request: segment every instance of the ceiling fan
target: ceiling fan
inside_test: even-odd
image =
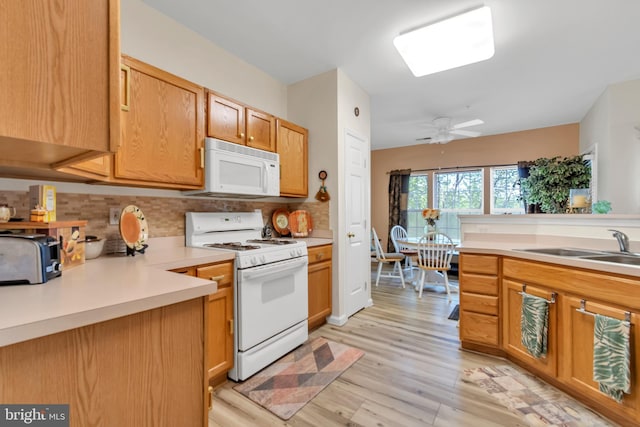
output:
[[[469,127],[483,124],[484,123],[481,119],[476,119],[452,125],[451,117],[438,117],[433,120],[429,127],[436,129],[435,135],[416,139],[416,141],[422,141],[433,144],[444,144],[450,142],[457,136],[472,137],[476,137],[481,135],[481,132],[476,131],[464,130],[462,129]]]

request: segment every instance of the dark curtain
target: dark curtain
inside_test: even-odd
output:
[[[389,191],[389,227],[387,237],[387,252],[393,252],[394,248],[390,238],[389,239],[391,228],[396,225],[400,225],[407,229],[407,211],[408,203],[409,181],[411,170],[395,170],[390,172]]]

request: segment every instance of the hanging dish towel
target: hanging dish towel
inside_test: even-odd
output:
[[[622,401],[623,393],[630,394],[630,326],[628,322],[609,317],[596,314],[594,326],[594,353],[593,380],[599,383],[599,390],[619,402]]]
[[[521,340],[522,344],[532,356],[538,358],[546,356],[547,352],[548,316],[548,303],[546,299],[523,293],[521,317]]]

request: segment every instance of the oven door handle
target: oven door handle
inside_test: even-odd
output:
[[[282,273],[292,270],[298,269],[303,266],[307,265],[308,261],[306,257],[302,257],[282,263],[276,263],[268,265],[256,267],[241,271],[242,279],[253,279],[272,274],[275,272]]]

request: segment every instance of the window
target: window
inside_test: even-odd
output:
[[[438,230],[447,234],[455,241],[460,241],[460,230],[458,218],[458,214],[483,214],[483,169],[476,169],[474,170],[448,172],[438,172],[434,174],[434,206],[441,210],[440,217],[437,223]]]
[[[409,179],[408,208],[407,209],[407,234],[411,237],[423,236],[425,223],[422,217],[422,209],[429,207],[428,198],[428,175],[412,175]]]
[[[490,169],[491,181],[490,214],[502,214],[506,213],[519,214],[524,214],[524,206],[522,200],[520,200],[520,191],[519,178],[517,166],[494,167]]]

